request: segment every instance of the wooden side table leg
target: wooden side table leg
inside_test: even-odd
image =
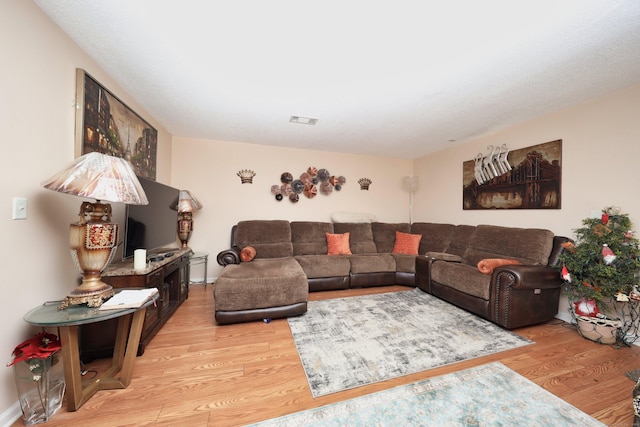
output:
[[[142,329],[145,318],[146,308],[142,308],[134,313],[130,329],[126,352],[124,357],[121,375],[121,381],[126,388],[130,384],[132,375],[133,367],[136,358],[141,336]]]
[[[75,411],[80,407],[83,402],[83,396],[81,370],[80,363],[78,339],[78,326],[63,326],[59,328],[62,347],[62,351],[64,371],[66,387],[66,392],[67,406],[69,411]]]
[[[112,366],[122,367],[123,362],[126,350],[127,350],[126,344],[130,329],[132,315],[126,315],[118,318],[118,323],[114,347],[112,362]]]
[[[100,383],[100,389],[104,390],[111,389],[120,389],[125,388],[130,384],[134,365],[140,340],[143,325],[145,318],[146,308],[142,308],[132,314],[119,319],[112,366],[105,374]]]

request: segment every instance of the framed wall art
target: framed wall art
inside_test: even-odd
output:
[[[154,180],[156,179],[157,130],[136,113],[82,69],[77,69],[76,129],[76,157],[93,151],[127,159],[133,167],[137,175]]]
[[[508,166],[502,169],[504,173],[494,174],[483,179],[478,177],[476,165],[484,159],[486,164],[487,156],[478,155],[475,160],[465,161],[463,165],[463,210],[499,209],[561,209],[561,174],[562,140],[557,140],[546,143],[512,151],[507,154],[503,152],[503,159],[508,160]]]

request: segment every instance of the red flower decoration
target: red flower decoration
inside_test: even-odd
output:
[[[17,346],[14,350],[12,354],[14,357],[13,361],[6,366],[10,366],[20,361],[31,359],[43,359],[48,357],[57,351],[61,349],[61,343],[56,335],[43,332],[41,332],[34,337],[25,341]]]

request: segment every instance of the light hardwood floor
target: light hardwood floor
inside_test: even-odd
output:
[[[633,382],[624,376],[625,372],[640,368],[640,346],[618,348],[593,343],[580,337],[573,327],[560,321],[514,331],[532,340],[535,344],[489,356],[313,399],[286,320],[219,326],[214,321],[212,286],[191,285],[189,298],[179,309],[151,342],[143,356],[137,358],[131,385],[125,390],[100,391],[76,412],[67,412],[65,406],[45,425],[49,427],[60,426],[140,426],[152,425],[175,426],[238,426],[347,399],[494,361],[499,361],[609,426],[631,426],[633,419],[631,400]],[[403,286],[316,293],[309,295],[314,300],[409,289]],[[101,361],[95,361],[85,369],[100,369]],[[13,426],[23,426],[21,418]]]

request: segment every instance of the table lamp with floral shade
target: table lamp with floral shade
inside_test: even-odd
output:
[[[44,188],[85,198],[96,199],[94,203],[85,201],[80,206],[79,221],[70,225],[70,242],[72,259],[82,273],[82,283],[66,296],[60,306],[60,310],[72,305],[86,304],[91,307],[99,307],[105,299],[110,298],[114,293],[112,287],[101,280],[101,273],[108,265],[116,252],[118,241],[118,224],[111,222],[112,209],[110,204],[104,202],[110,202],[145,205],[149,203],[146,195],[130,164],[124,159],[96,152],[91,152],[78,158],[65,168],[43,183]]]

